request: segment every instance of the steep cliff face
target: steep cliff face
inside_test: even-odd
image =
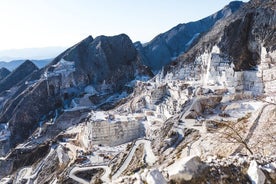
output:
[[[257,6],[258,5],[253,6],[253,1],[251,10],[246,13],[245,16],[239,18],[231,23],[228,27],[224,29],[224,33],[221,41],[219,45],[222,52],[231,56],[235,66],[235,70],[247,70],[254,69],[260,62],[261,58],[262,46],[267,50],[264,52],[272,53],[275,49],[275,35],[276,37],[275,26],[276,21],[275,14],[275,9],[267,8],[263,5]],[[268,1],[267,5],[270,3]]]
[[[227,6],[221,10],[214,14],[201,20],[184,24],[180,24],[166,32],[161,34],[157,36],[151,41],[141,46],[137,42],[137,48],[145,58],[144,59],[144,63],[148,66],[153,70],[158,70],[170,62],[181,54],[187,51],[202,35],[202,34],[206,32],[219,20],[227,17],[239,9],[244,3],[237,1],[236,2],[232,2]]]

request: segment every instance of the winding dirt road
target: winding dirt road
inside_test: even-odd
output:
[[[130,163],[138,146],[142,144],[144,145],[144,157],[147,164],[152,165],[156,162],[157,158],[154,154],[152,150],[151,143],[151,141],[143,139],[139,140],[137,140],[132,147],[126,158],[123,163],[113,176],[111,176],[111,168],[105,165],[89,167],[75,167],[70,171],[69,176],[69,177],[78,182],[84,184],[89,184],[89,181],[83,179],[76,176],[77,173],[79,172],[86,171],[94,169],[104,169],[104,173],[101,177],[101,180],[106,183],[110,183],[111,180],[115,180],[116,179],[123,173]]]

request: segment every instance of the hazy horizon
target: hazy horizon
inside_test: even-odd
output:
[[[159,34],[164,32],[181,23],[185,23],[198,20],[208,16],[218,11],[231,2],[230,0],[222,0],[218,1],[208,0],[204,1],[198,0],[180,1],[176,0],[166,1],[153,0],[149,1],[143,0],[135,2],[124,0],[113,1],[109,0],[95,1],[97,0],[82,0],[78,1],[72,0],[49,0],[45,1],[41,0],[28,0],[24,1],[16,0],[0,1],[0,19],[1,23],[0,38],[0,51],[35,48],[56,47],[60,47],[64,48],[72,46],[89,35],[95,36],[104,35],[110,36],[125,33],[131,38],[133,42],[138,41],[145,42],[149,41]],[[5,56],[0,52],[0,58]]]
[[[66,47],[56,47],[52,47],[31,48],[14,49],[4,50],[0,50],[0,61],[3,61],[7,62],[15,60],[23,60],[28,59],[37,60],[46,59],[50,59],[58,55],[65,50],[66,50]]]

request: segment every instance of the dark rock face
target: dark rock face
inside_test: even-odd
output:
[[[222,52],[226,53],[231,56],[235,65],[235,70],[246,70],[251,69],[257,65],[260,58],[261,46],[261,42],[264,42],[264,46],[269,50],[275,50],[276,44],[276,34],[275,27],[276,23],[275,14],[275,10],[268,8],[261,7],[257,8],[258,9],[251,10],[243,17],[240,18],[231,23],[228,27],[225,28],[223,36],[219,46],[221,47]],[[255,3],[252,1],[251,7]]]
[[[28,137],[38,126],[39,121],[43,115],[49,113],[49,111],[60,107],[61,101],[60,96],[48,95],[47,92],[47,82],[43,81],[36,86],[33,90],[23,96],[18,104],[14,107],[10,107],[13,112],[11,118],[8,122],[10,123],[10,129],[12,137],[11,140],[12,145],[15,145]]]
[[[68,61],[75,61],[76,71],[74,75],[78,78],[82,78],[86,80],[84,82],[89,84],[98,85],[104,82],[114,85],[117,89],[123,87],[124,84],[134,78],[135,70],[135,65],[138,66],[136,61],[137,57],[137,53],[135,48],[130,40],[127,35],[122,34],[117,36],[112,37],[100,36],[93,40],[92,38],[88,38],[73,50],[66,53],[63,58]]]
[[[213,46],[217,45],[221,52],[220,56],[234,63],[234,70],[238,71],[247,70],[251,70],[255,68],[255,66],[259,64],[262,46],[264,46],[268,52],[276,49],[276,33],[275,29],[276,21],[275,10],[273,2],[269,0],[264,0],[260,1],[256,0],[246,4],[235,13],[224,19],[216,23],[211,30],[199,39],[198,43],[193,46],[187,53],[181,55],[169,66],[164,70],[169,71],[179,70],[189,63],[195,62],[196,58],[205,52],[210,53]]]
[[[244,3],[238,1],[232,2],[227,6],[218,12],[210,16],[195,22],[191,22],[186,24],[181,24],[164,33],[159,35],[152,40],[141,47],[142,44],[136,43],[137,50],[146,58],[143,61],[145,65],[149,66],[153,70],[159,70],[165,65],[171,62],[174,57],[178,57],[181,53],[185,52],[197,41],[201,34],[208,31],[217,21],[230,15],[234,12],[238,10]]]
[[[236,68],[236,70],[244,69],[248,69],[251,67],[256,66],[256,61],[261,58],[260,57],[257,52],[253,52],[249,50],[248,46],[250,37],[252,37],[252,35],[250,32],[250,28],[253,22],[253,14],[247,14],[244,19],[240,19],[234,22],[228,27],[225,29],[225,33],[223,39],[224,40],[226,40],[221,44],[223,52],[227,52],[233,57]]]
[[[23,80],[32,73],[36,70],[38,70],[38,69],[31,61],[27,60],[12,72],[4,79],[1,81],[0,82],[0,93],[4,91],[9,89],[14,86],[18,83]]]
[[[145,66],[142,65],[140,61],[139,56],[133,44],[127,35],[122,34],[116,36],[110,37],[104,36],[100,36],[94,39],[90,36],[71,48],[67,50],[55,59],[50,65],[47,70],[50,72],[54,71],[56,69],[52,66],[58,63],[62,59],[69,61],[74,63],[75,70],[73,73],[73,77],[75,80],[76,86],[84,86],[90,84],[96,87],[104,83],[111,85],[113,90],[117,90],[122,88],[126,83],[134,79],[136,75],[149,75],[150,73]]]
[[[3,67],[1,68],[0,69],[0,81],[10,74],[11,72],[7,69]]]

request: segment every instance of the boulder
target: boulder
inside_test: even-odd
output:
[[[170,179],[178,179],[182,180],[189,181],[199,173],[203,164],[199,156],[191,156],[189,157],[185,157],[177,161],[173,164],[171,165],[167,168]]]
[[[221,96],[217,96],[213,95],[215,96],[203,97],[198,97],[192,105],[190,111],[185,118],[188,119],[194,119],[201,115],[205,112],[212,111],[215,107],[216,106],[221,102],[222,98]]]
[[[265,174],[263,172],[258,166],[257,162],[254,160],[252,160],[248,169],[247,173],[252,183],[253,184],[264,184],[266,179]]]
[[[59,146],[58,146],[56,150],[59,162],[59,166],[64,168],[70,161],[70,157],[69,156],[66,152],[63,147]]]
[[[167,182],[162,174],[159,170],[155,169],[153,170],[152,170],[148,173],[146,178],[146,182],[150,184],[166,184]]]

